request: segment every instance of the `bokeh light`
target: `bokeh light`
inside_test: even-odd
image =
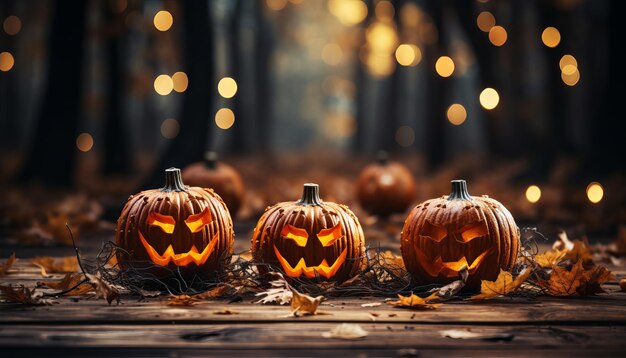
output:
[[[422,55],[420,49],[416,45],[408,44],[402,44],[398,46],[395,52],[395,56],[398,63],[403,66],[415,66],[421,61]]]
[[[163,120],[160,130],[162,136],[167,139],[173,139],[179,134],[180,128],[179,122],[176,119],[170,118]]]
[[[494,26],[490,29],[488,37],[491,43],[495,46],[501,46],[505,44],[508,36],[506,30],[501,26]]]
[[[4,30],[7,34],[12,36],[18,34],[21,29],[21,25],[22,27],[21,21],[18,17],[14,15],[10,15],[4,20],[3,24],[3,28]]]
[[[356,121],[352,115],[348,113],[339,113],[335,114],[327,115],[324,120],[323,127],[324,132],[328,138],[339,139],[347,138],[351,136],[355,133],[357,124],[356,125]]]
[[[376,18],[382,21],[389,21],[393,20],[393,15],[394,17],[395,12],[394,8],[391,2],[387,0],[382,0],[377,3],[375,7],[375,14]]]
[[[366,4],[361,0],[328,0],[328,8],[331,14],[333,14],[340,22],[342,24],[346,26],[352,26],[360,23],[367,17],[368,9]]]
[[[169,94],[173,91],[174,83],[171,77],[165,74],[163,74],[158,76],[157,77],[154,81],[154,88],[157,93],[164,96]]]
[[[552,48],[557,47],[561,40],[561,36],[559,30],[554,27],[546,27],[542,33],[541,37],[543,42],[545,46]]]
[[[408,147],[412,145],[414,143],[415,139],[415,133],[413,129],[409,126],[400,126],[396,131],[395,135],[395,139],[398,144],[402,147]]]
[[[597,182],[592,182],[586,187],[586,192],[588,199],[591,203],[599,203],[602,199],[604,195],[604,190],[601,184]]]
[[[9,52],[1,52],[0,55],[0,71],[6,72],[12,69],[14,65],[14,60],[13,55]]]
[[[561,58],[559,62],[559,68],[563,71],[564,71],[564,67],[569,66],[573,66],[577,68],[579,66],[575,57],[569,54],[564,54]]]
[[[488,11],[483,11],[478,15],[477,20],[477,25],[480,30],[484,32],[488,32],[492,29],[491,28],[495,26],[496,22],[496,20],[492,13]]]
[[[174,73],[171,78],[173,82],[173,90],[180,93],[183,92],[187,89],[188,85],[188,78],[185,72],[180,72],[180,71]]]
[[[91,134],[84,132],[86,133],[83,133],[79,134],[76,140],[76,145],[78,149],[82,152],[87,152],[91,150],[94,144],[94,142],[93,138]]]
[[[527,200],[531,203],[535,203],[539,201],[541,197],[541,189],[536,185],[530,185],[526,190],[525,195]]]
[[[453,103],[447,110],[447,117],[449,122],[454,125],[460,125],[466,121],[467,115],[466,108],[462,105],[457,103]]]
[[[343,52],[340,46],[334,43],[329,43],[323,47],[321,56],[323,61],[327,64],[332,66],[337,65],[342,61],[343,56]]]
[[[570,65],[564,67],[564,69],[561,74],[562,81],[567,85],[570,86],[574,86],[579,82],[580,78],[580,73],[577,68],[574,68],[574,71],[570,73],[566,73],[565,68],[574,67]]]
[[[218,83],[218,93],[224,98],[232,98],[236,93],[238,89],[237,83],[236,82],[233,78],[229,77],[223,77]]]
[[[288,1],[286,0],[266,0],[266,4],[268,8],[272,10],[277,11],[284,9],[288,3]]]
[[[454,71],[455,67],[454,61],[449,57],[447,56],[442,56],[437,59],[435,66],[436,70],[436,72],[442,77],[448,77],[452,75]]]
[[[495,89],[491,88],[485,88],[481,93],[479,97],[479,100],[482,107],[488,110],[494,109],[498,104],[499,102],[499,95],[497,91]]]
[[[160,31],[166,31],[170,29],[173,24],[173,18],[170,12],[169,12],[165,10],[161,10],[155,14],[153,21],[155,28]]]
[[[215,116],[215,122],[218,127],[225,130],[230,128],[234,124],[235,118],[234,114],[232,110],[228,108],[222,108],[217,111],[217,112]]]

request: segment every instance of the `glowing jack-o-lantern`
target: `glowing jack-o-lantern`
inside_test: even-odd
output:
[[[468,287],[476,287],[480,285],[480,280],[494,280],[501,269],[508,270],[513,266],[519,253],[519,230],[508,210],[499,202],[486,196],[473,197],[468,194],[465,180],[454,180],[451,195],[426,201],[416,206],[406,219],[401,237],[402,255],[407,269],[417,283],[448,283],[459,278],[460,271],[465,267],[468,271]]]
[[[118,254],[118,261],[122,267],[148,267],[152,273],[161,276],[173,271],[192,274],[207,275],[219,269],[229,260],[232,253],[233,235],[233,227],[231,217],[222,199],[210,189],[184,186],[179,169],[171,168],[165,171],[166,183],[163,188],[145,191],[130,197],[123,210],[117,224],[116,241],[119,246],[127,251],[129,255]]]
[[[319,196],[319,188],[317,184],[305,184],[302,198],[296,202],[282,202],[268,208],[258,222],[252,237],[252,252],[255,262],[272,264],[280,268],[287,276],[314,279],[344,281],[360,271],[363,265],[364,243],[364,235],[358,219],[346,206],[330,202],[323,202]],[[259,270],[264,271],[264,266],[259,265]]]

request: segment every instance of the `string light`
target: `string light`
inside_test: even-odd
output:
[[[495,46],[501,46],[505,44],[508,36],[506,30],[501,26],[494,26],[490,29],[488,37],[491,43]]]
[[[525,195],[527,200],[531,203],[535,203],[539,201],[541,197],[541,189],[536,185],[530,185],[526,190],[526,191]]]
[[[234,124],[235,118],[234,114],[232,110],[228,108],[222,108],[217,111],[217,112],[215,116],[215,122],[218,127],[225,130],[230,128]]]
[[[13,36],[17,34],[21,29],[21,21],[18,17],[14,15],[10,15],[4,20],[3,24],[3,28],[5,32],[9,35]]]
[[[229,77],[224,77],[219,81],[218,86],[218,93],[224,98],[232,98],[236,93],[238,89],[237,83],[236,82],[233,78]]]
[[[435,66],[436,70],[436,72],[442,77],[448,77],[452,75],[454,71],[455,67],[454,61],[449,57],[447,56],[442,56],[437,59]]]
[[[477,20],[477,25],[480,30],[484,32],[488,32],[492,29],[491,28],[495,26],[496,22],[495,18],[491,12],[487,11],[483,11],[478,15]]]
[[[156,29],[163,32],[169,30],[173,24],[173,17],[170,12],[169,12],[165,10],[160,10],[162,11],[157,12],[154,17],[153,22]]]
[[[589,201],[594,204],[599,203],[602,199],[604,195],[604,190],[601,184],[597,182],[592,182],[587,186],[586,193]]]
[[[1,52],[0,55],[0,71],[6,72],[12,69],[14,65],[14,59],[13,55],[9,52]]]
[[[160,128],[161,134],[164,138],[169,139],[173,139],[179,134],[180,128],[179,122],[175,119],[171,118],[168,118],[163,121]]]
[[[561,36],[559,30],[554,27],[546,27],[542,33],[541,37],[543,42],[545,46],[552,48],[556,47],[560,42],[561,40]]]
[[[188,86],[188,78],[185,72],[175,72],[172,76],[171,78],[173,82],[173,90],[180,93],[185,92]]]
[[[492,110],[493,109],[498,105],[499,101],[499,95],[497,91],[495,89],[491,88],[485,88],[481,93],[479,97],[479,100],[482,107],[488,110]]]
[[[156,92],[160,95],[164,96],[170,94],[172,91],[174,87],[174,83],[171,77],[165,74],[164,74],[157,76],[157,77],[154,82],[154,88]]]
[[[456,103],[449,106],[449,107],[447,111],[447,117],[449,122],[454,125],[460,125],[465,122],[465,121],[467,117],[467,113],[465,107],[460,104]]]
[[[91,134],[84,132],[86,133],[83,133],[79,134],[76,140],[76,145],[78,149],[82,152],[87,152],[91,150],[94,144],[94,142],[93,138]]]
[[[395,52],[395,56],[398,63],[403,66],[415,66],[421,61],[422,55],[420,49],[416,45],[408,44],[402,44],[398,46]]]

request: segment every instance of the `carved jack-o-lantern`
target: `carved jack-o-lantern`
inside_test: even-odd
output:
[[[401,213],[408,209],[413,201],[415,194],[415,183],[412,175],[408,168],[399,162],[388,161],[388,156],[386,152],[378,152],[378,161],[365,167],[361,172],[358,178],[357,185],[357,197],[362,207],[369,213],[379,215],[388,215],[394,213]]]
[[[323,202],[319,197],[319,188],[317,184],[305,184],[302,198],[296,202],[282,202],[268,208],[258,222],[252,237],[252,252],[255,262],[272,264],[281,268],[287,276],[342,281],[351,277],[360,271],[363,265],[364,243],[364,235],[358,219],[346,206],[330,202]]]
[[[519,251],[519,230],[508,210],[496,200],[485,197],[473,197],[468,194],[465,180],[454,180],[451,195],[426,201],[415,207],[406,219],[401,237],[402,255],[407,269],[418,284],[437,283],[445,284],[457,279],[463,267],[467,267],[469,274],[467,283],[470,288],[480,286],[480,280],[494,280],[501,269],[509,270],[515,262]]]
[[[122,267],[149,267],[151,272],[161,277],[174,270],[183,273],[207,275],[223,267],[231,258],[233,239],[233,227],[230,215],[223,201],[210,189],[185,186],[182,181],[179,168],[170,168],[165,171],[166,183],[164,188],[144,191],[129,198],[118,220],[116,236],[116,242],[122,248],[128,251],[129,255],[118,255],[118,261]],[[160,269],[162,266],[170,270]]]
[[[225,202],[232,216],[235,217],[243,201],[245,192],[243,180],[237,170],[224,162],[218,161],[218,157],[216,152],[207,152],[203,162],[194,163],[183,169],[182,176],[184,180],[188,185],[206,188],[212,188]]]

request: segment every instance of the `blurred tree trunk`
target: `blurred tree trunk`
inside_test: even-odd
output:
[[[182,17],[184,53],[184,67],[189,79],[189,84],[184,96],[180,121],[180,133],[172,141],[145,184],[150,187],[156,187],[163,184],[163,170],[172,166],[182,168],[193,162],[202,161],[209,136],[213,116],[212,106],[215,90],[213,32],[210,25],[209,7],[207,0],[184,0],[182,4]]]
[[[74,175],[76,150],[75,143],[82,104],[84,39],[87,2],[80,1],[68,6],[61,6],[65,3],[58,0],[52,6],[53,12],[47,73],[47,82],[30,147],[29,153],[26,157],[20,177],[25,181],[41,181],[46,184],[64,186],[70,185]]]
[[[126,126],[126,118],[122,100],[126,78],[121,59],[121,52],[122,44],[128,32],[122,15],[116,11],[111,0],[104,1],[106,47],[107,53],[108,87],[106,112],[106,120],[104,126],[103,171],[106,174],[124,174],[129,172],[131,160],[128,144],[128,134]]]
[[[265,18],[262,7],[255,1],[256,26],[257,26],[255,41],[256,66],[255,71],[256,97],[257,109],[256,117],[258,124],[258,138],[259,148],[262,153],[266,154],[270,151],[271,122],[271,114],[272,110],[271,103],[272,96],[271,89],[272,89],[271,82],[272,78],[270,65],[271,57],[274,47],[274,39],[272,26]]]

